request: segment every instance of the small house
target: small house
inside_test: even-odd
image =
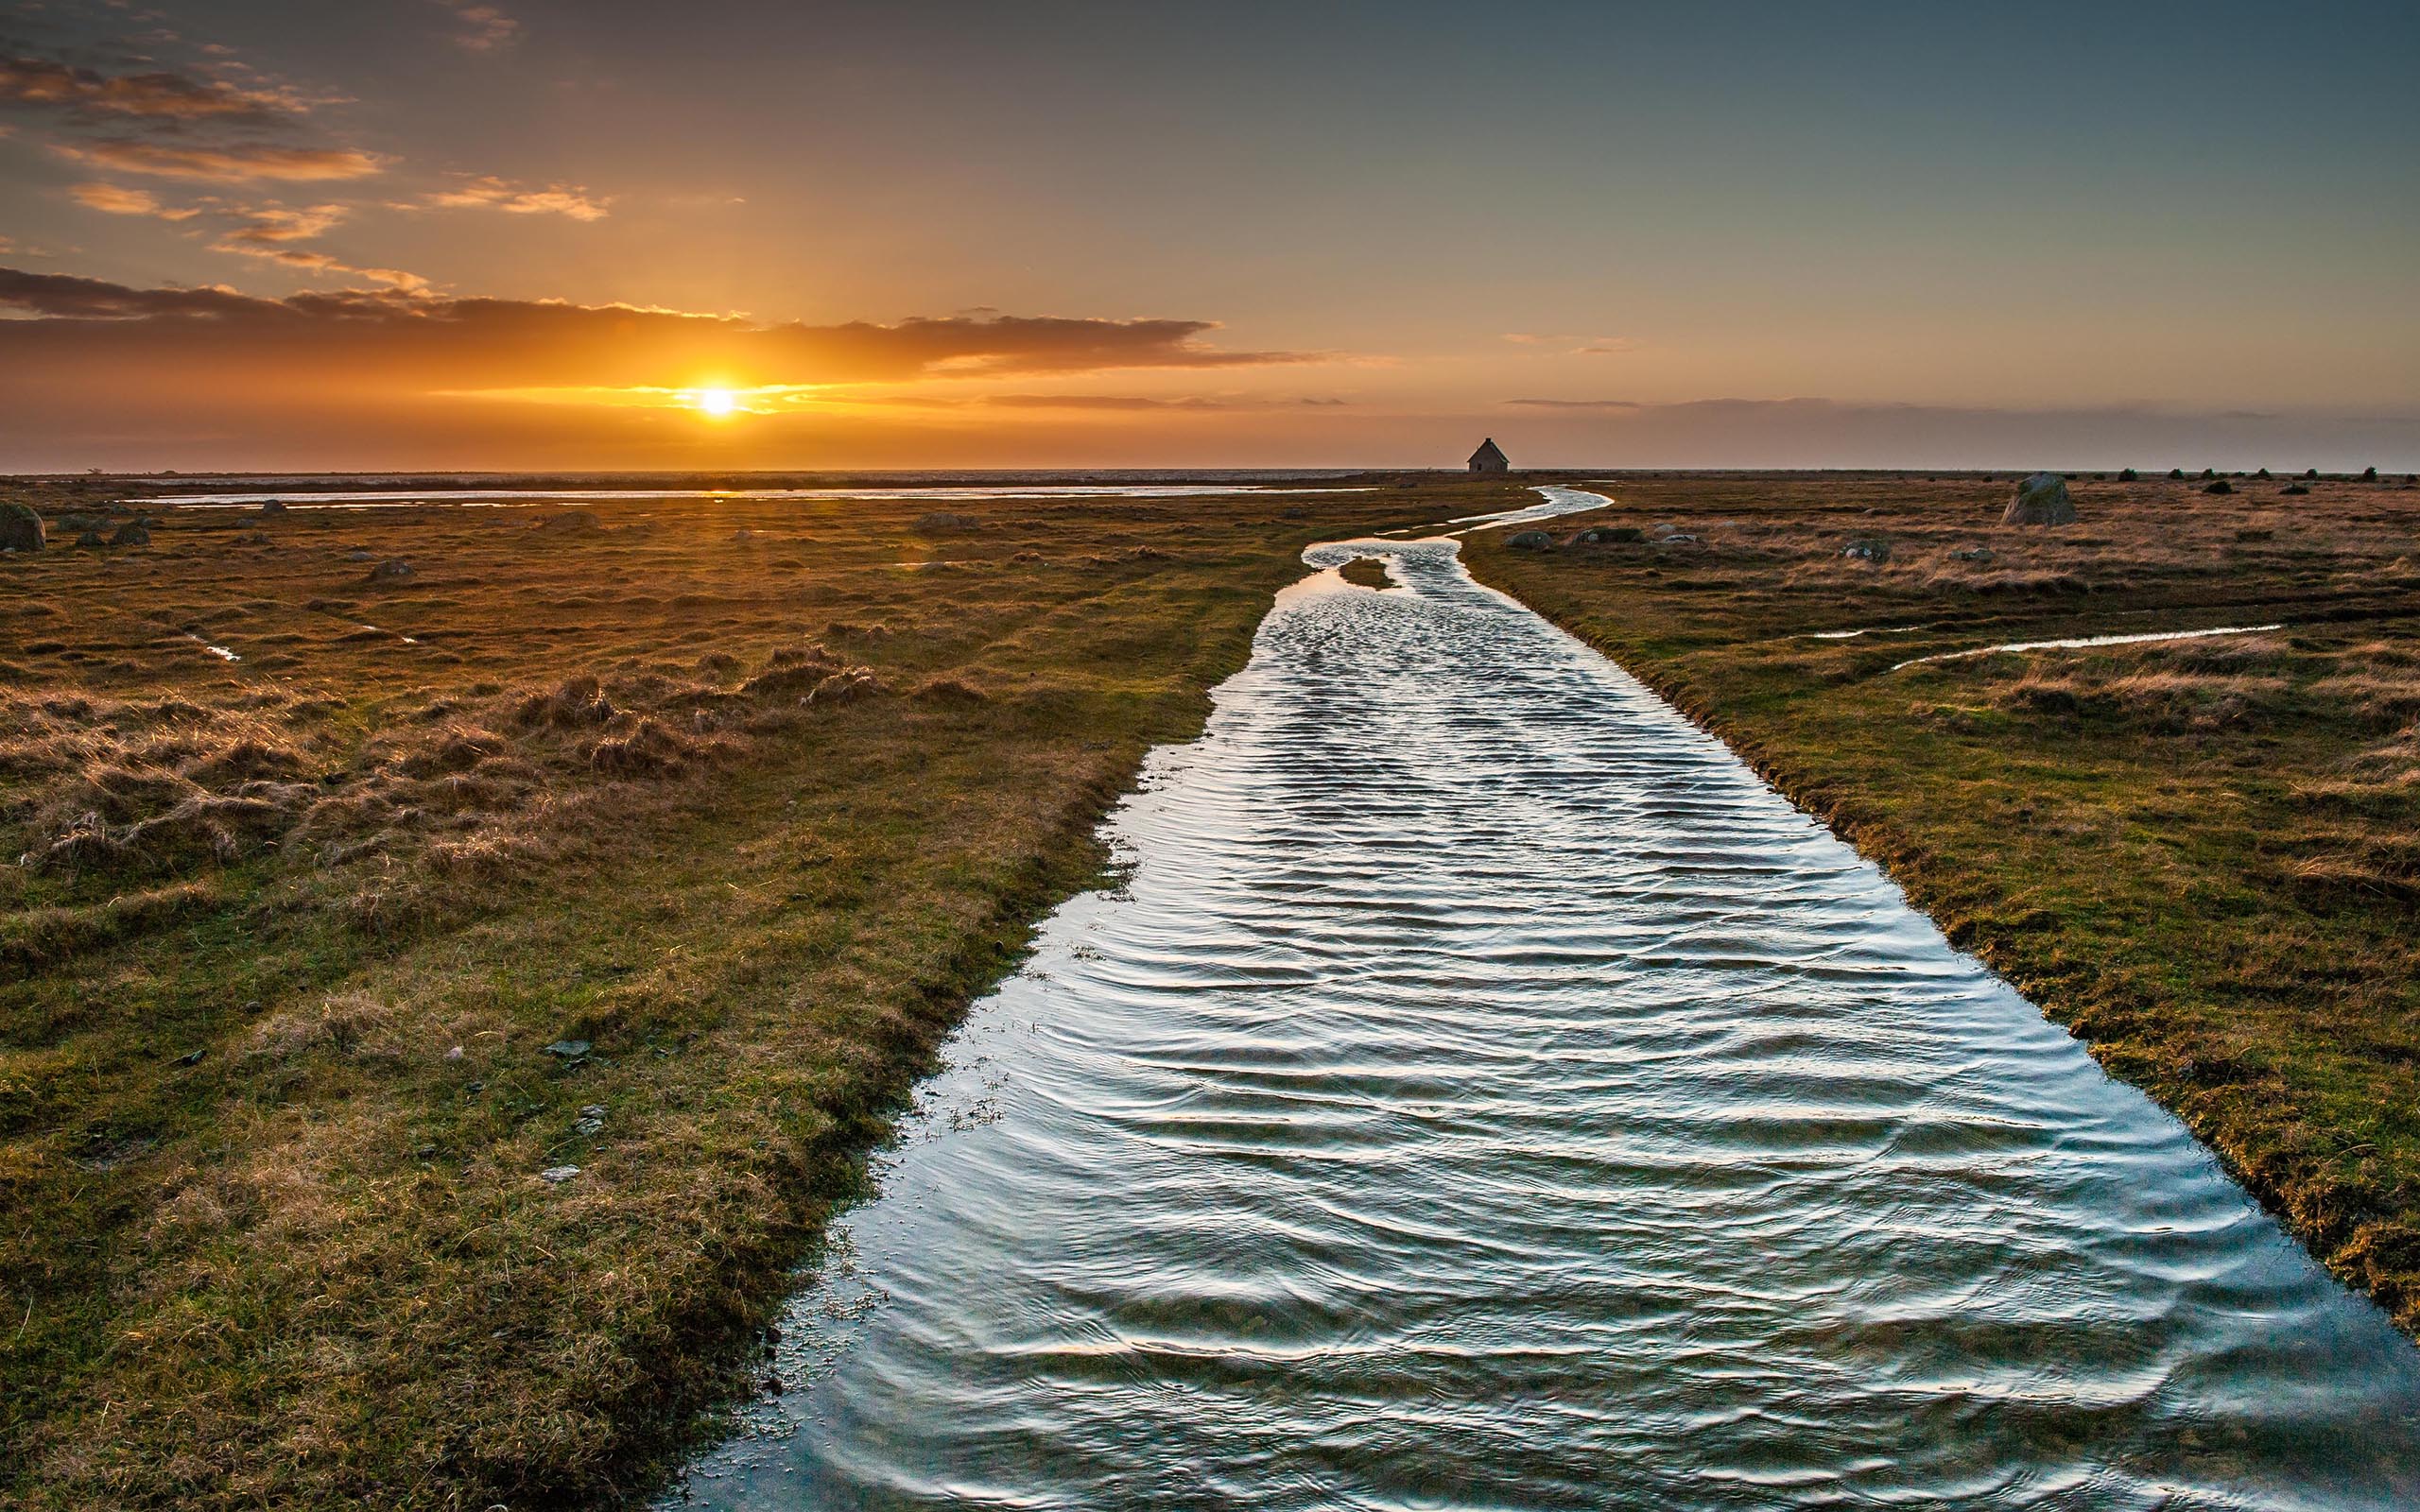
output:
[[[1468,470],[1473,473],[1505,472],[1509,471],[1509,458],[1491,438],[1485,439],[1468,459]]]

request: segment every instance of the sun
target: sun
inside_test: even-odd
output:
[[[732,390],[720,388],[703,388],[694,391],[692,398],[693,404],[700,413],[712,417],[729,417],[739,409],[739,400]]]

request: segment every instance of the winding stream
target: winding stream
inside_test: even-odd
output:
[[[1160,750],[1110,827],[1132,879],[1061,908],[1029,964],[974,1011],[880,1174],[881,1195],[842,1219],[821,1277],[793,1306],[775,1364],[791,1389],[755,1405],[741,1435],[696,1463],[668,1504],[719,1507],[1511,1508],[1858,1506],[2388,1507],[2420,1499],[2420,1352],[2317,1268],[2178,1125],[1912,911],[1884,877],[1623,672],[1463,572],[1448,541],[1315,547],[1314,565],[1380,555],[1401,586],[1360,590],[1325,572],[1283,593],[1200,742]]]

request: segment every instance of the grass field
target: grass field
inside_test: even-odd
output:
[[[619,504],[573,508],[155,509],[147,545],[77,550],[60,490],[31,494],[53,517],[52,549],[0,560],[0,1503],[38,1507],[595,1505],[639,1489],[711,1406],[756,1384],[750,1343],[961,1006],[1011,962],[1029,922],[1098,874],[1091,829],[1153,743],[1188,737],[1307,541],[1427,516],[1393,490],[1281,499]]]
[[[2180,1114],[2340,1277],[2375,1296],[2409,1332],[2420,1327],[2420,490],[2402,481],[2237,478],[2217,495],[2201,480],[2076,481],[2076,525],[2000,526],[2011,478],[1686,474],[1608,479],[1614,507],[1549,524],[1549,550],[1512,549],[1500,531],[1471,538],[1473,570],[1588,641],[1665,694],[1890,870],[1924,909],[2087,1042],[2104,1064]],[[2283,628],[2205,639],[1916,660],[2009,642],[2266,625]],[[1859,541],[1884,543],[1886,560],[1842,555]],[[1638,539],[1577,541],[1589,526]]]

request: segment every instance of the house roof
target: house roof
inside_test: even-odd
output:
[[[1493,439],[1491,437],[1483,440],[1481,444],[1474,453],[1469,460],[1473,465],[1483,461],[1499,462],[1508,462],[1506,455]]]

